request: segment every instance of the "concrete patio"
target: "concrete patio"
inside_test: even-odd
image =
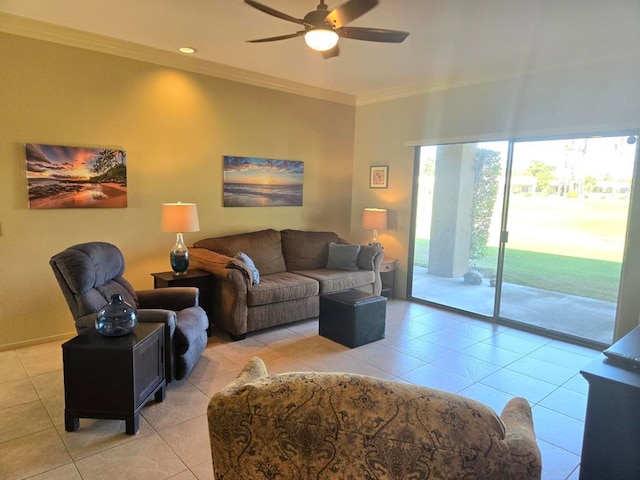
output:
[[[513,284],[504,283],[502,287],[502,299],[499,314],[500,318],[512,320],[606,345],[611,344],[616,311],[616,303],[597,300]],[[485,279],[482,285],[465,284],[462,277],[443,277],[429,274],[426,268],[415,266],[414,271],[412,297],[489,317],[493,317],[495,289],[489,285],[489,281]]]

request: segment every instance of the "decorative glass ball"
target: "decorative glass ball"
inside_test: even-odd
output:
[[[110,302],[98,312],[95,324],[96,330],[101,334],[107,336],[121,336],[126,335],[134,331],[137,325],[137,311],[133,306],[124,301],[120,294],[114,294],[111,298]]]

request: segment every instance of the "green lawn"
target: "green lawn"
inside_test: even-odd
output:
[[[617,298],[622,263],[618,262],[549,254],[521,250],[509,249],[505,255],[504,281],[510,283],[607,301],[616,302]],[[490,278],[495,275],[497,263],[497,248],[489,247],[487,256],[483,259],[472,261],[472,266],[483,273],[485,277]],[[417,239],[414,258],[415,265],[428,267],[429,239]]]

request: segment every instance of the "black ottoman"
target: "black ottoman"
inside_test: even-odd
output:
[[[321,295],[320,301],[319,334],[343,345],[353,348],[384,338],[385,334],[386,302],[386,297],[373,295],[357,290],[349,290],[331,294]]]

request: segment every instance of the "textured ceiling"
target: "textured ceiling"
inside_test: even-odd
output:
[[[340,40],[341,56],[327,60],[307,47],[301,37],[277,42],[250,44],[245,40],[294,33],[300,26],[265,14],[238,0],[0,0],[0,12],[6,13],[173,52],[182,45],[195,46],[198,59],[362,98],[433,89],[579,64],[596,64],[612,57],[638,61],[640,41],[640,0],[379,0],[381,4],[349,25],[409,31],[411,35],[401,44],[384,44],[345,39]],[[260,0],[264,4],[298,18],[315,9],[318,0]],[[329,1],[329,8],[339,5]]]

